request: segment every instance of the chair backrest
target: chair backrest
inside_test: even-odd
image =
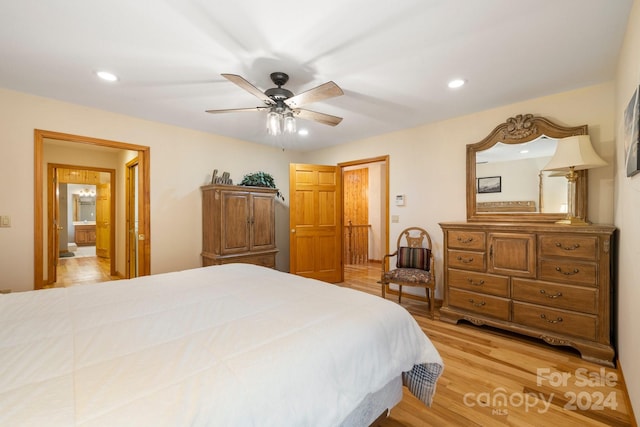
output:
[[[419,248],[420,247],[430,249],[432,248],[432,245],[430,237],[426,230],[418,227],[409,227],[402,231],[399,236],[397,242],[396,248],[399,248],[403,246],[415,248]]]
[[[411,227],[402,231],[398,238],[396,255],[397,253],[396,268],[406,268],[419,269],[428,271],[432,270],[433,264],[433,255],[431,251],[431,240],[429,235],[424,229],[417,227]]]

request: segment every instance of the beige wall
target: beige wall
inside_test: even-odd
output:
[[[296,161],[296,152],[251,143],[148,121],[7,90],[0,89],[0,148],[2,152],[0,163],[0,215],[10,215],[12,223],[10,228],[0,228],[0,288],[21,291],[33,289],[34,271],[33,241],[34,231],[34,128],[148,146],[151,151],[151,272],[156,273],[199,267],[201,246],[201,199],[199,187],[209,181],[213,168],[230,172],[233,182],[239,182],[246,173],[262,170],[271,173],[283,193],[288,195],[288,164]],[[285,204],[278,203],[277,210],[276,238],[280,251],[277,258],[278,269],[288,270],[288,197]]]
[[[640,174],[630,178],[626,177],[624,133],[622,127],[623,112],[633,93],[640,84],[640,1],[635,0],[630,16],[624,43],[619,60],[616,84],[616,122],[615,171],[615,224],[619,230],[618,255],[618,298],[618,351],[630,397],[637,417],[640,413],[640,366],[637,361],[640,354],[640,341],[637,328],[640,323],[640,285],[638,281],[638,263],[640,259],[640,219],[638,215],[640,211]]]

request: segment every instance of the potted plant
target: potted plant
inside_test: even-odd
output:
[[[249,174],[246,174],[241,181],[240,185],[245,186],[252,186],[261,187],[276,188],[274,179],[271,174],[261,171]],[[276,196],[283,201],[285,200],[283,195],[277,190]]]

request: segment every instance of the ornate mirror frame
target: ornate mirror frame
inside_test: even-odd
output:
[[[479,212],[477,208],[476,187],[476,153],[491,148],[499,142],[506,144],[519,144],[529,142],[543,135],[558,139],[576,135],[583,135],[588,134],[588,126],[567,127],[559,125],[543,117],[535,117],[530,113],[509,118],[503,123],[497,126],[489,135],[479,142],[466,145],[467,201],[467,221],[475,222],[554,222],[564,218],[567,214],[561,213],[517,212],[502,213],[496,212]],[[588,179],[587,170],[578,171],[578,177],[576,191],[576,212],[578,217],[587,218],[587,197]]]

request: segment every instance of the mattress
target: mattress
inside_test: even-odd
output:
[[[104,283],[0,295],[0,425],[69,426],[284,426],[340,426],[366,399],[399,377],[428,405],[443,367],[439,353],[406,310],[392,302],[362,292],[249,264],[228,264]]]

